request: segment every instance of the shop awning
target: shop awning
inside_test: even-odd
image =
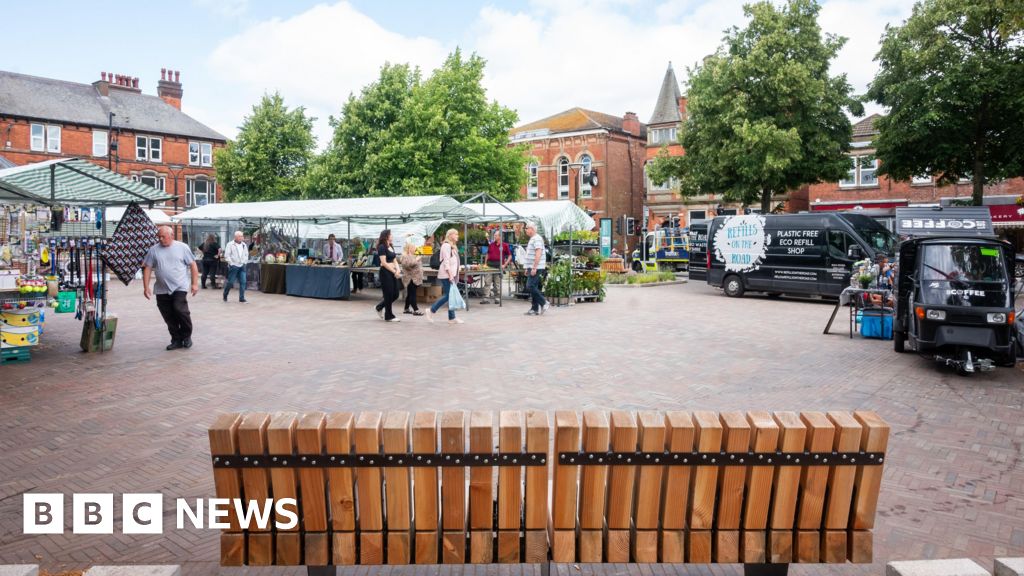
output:
[[[482,222],[515,221],[531,221],[537,224],[541,233],[549,238],[565,230],[593,230],[596,225],[594,219],[572,201],[566,200],[535,201],[470,203],[464,204],[480,216],[473,221]]]
[[[1006,204],[1004,205],[993,205],[987,206],[990,210],[994,228],[1024,228],[1024,206],[1016,204]]]
[[[0,170],[0,201],[28,201],[49,204],[65,204],[89,206],[109,206],[126,205],[133,202],[145,205],[170,200],[174,197],[87,161],[76,158],[66,158],[8,168]]]
[[[450,196],[409,196],[405,197],[383,197],[231,203],[209,204],[179,214],[172,219],[179,222],[218,221],[239,221],[255,223],[261,220],[285,220],[319,224],[328,224],[340,222],[357,222],[367,224],[386,224],[417,221],[438,220],[462,220],[476,215]]]

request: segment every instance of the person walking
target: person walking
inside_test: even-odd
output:
[[[249,258],[249,254],[248,249],[244,241],[244,234],[240,231],[235,231],[233,242],[228,243],[224,251],[224,256],[228,266],[228,272],[224,287],[223,296],[223,300],[226,302],[232,286],[236,279],[239,281],[239,303],[246,303],[245,294],[247,280],[245,267]]]
[[[526,254],[524,266],[527,276],[527,289],[531,296],[531,309],[524,314],[534,316],[545,313],[550,306],[540,290],[540,284],[543,276],[546,272],[546,261],[544,239],[538,232],[535,224],[531,222],[526,225],[526,233],[529,239],[526,249]]]
[[[392,307],[393,302],[399,297],[398,280],[401,276],[401,269],[396,260],[396,255],[392,243],[392,232],[388,229],[384,229],[380,234],[377,245],[377,254],[379,258],[380,266],[379,274],[381,287],[383,294],[383,300],[376,305],[376,311],[381,318],[389,322],[400,322],[393,312]]]
[[[150,248],[143,261],[143,281],[145,298],[150,300],[155,290],[158,308],[166,324],[171,337],[171,342],[165,349],[172,350],[183,348],[191,348],[193,327],[187,300],[188,291],[195,297],[199,289],[199,271],[191,249],[184,243],[176,241],[172,229],[168,226],[163,226],[158,229],[158,243]],[[151,288],[150,283],[154,270],[156,279],[155,286]]]
[[[502,274],[493,274],[485,276],[485,287],[487,291],[481,304],[490,304],[490,298],[496,303],[500,302],[504,269],[510,265],[512,260],[512,253],[509,244],[502,241],[502,233],[500,229],[494,231],[492,240],[487,247],[487,265],[492,268],[497,268],[501,270]]]
[[[428,318],[430,322],[434,322],[434,316],[440,308],[448,303],[450,290],[453,282],[458,283],[460,266],[457,245],[459,233],[457,229],[451,228],[445,233],[445,239],[440,248],[440,261],[437,278],[442,282],[442,296],[431,306]],[[455,310],[448,308],[448,324],[462,324],[463,320],[456,318]]]
[[[411,242],[406,241],[403,250],[403,254],[399,257],[399,261],[402,271],[402,281],[405,287],[406,295],[404,309],[404,314],[411,314],[415,316],[421,316],[425,314],[418,309],[417,300],[417,287],[422,285],[424,279],[421,257],[416,254],[417,246]]]
[[[211,233],[199,247],[202,254],[202,288],[206,290],[208,277],[213,288],[217,290],[216,281],[216,273],[219,262],[218,261],[220,246],[215,235]]]

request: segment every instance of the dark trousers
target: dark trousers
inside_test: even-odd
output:
[[[245,265],[237,267],[235,266],[229,266],[227,278],[225,280],[223,296],[225,300],[226,300],[235,281],[237,279],[239,283],[239,301],[245,301],[246,281],[247,283]]]
[[[538,312],[541,307],[546,304],[546,300],[541,291],[540,286],[544,270],[538,270],[536,275],[528,276],[527,281],[527,289],[531,297],[531,309]]]
[[[417,299],[417,286],[411,282],[406,287],[406,293],[404,309],[414,311],[418,310]]]
[[[397,300],[399,296],[398,284],[395,276],[388,272],[382,272],[380,278],[383,295],[383,300],[376,305],[376,310],[384,309],[385,313],[385,320],[389,320],[395,318],[392,308],[393,302]]]
[[[353,272],[352,275],[353,287],[353,291],[359,291],[364,290],[364,274],[360,272]]]
[[[156,299],[158,308],[167,326],[173,342],[179,343],[191,337],[193,326],[185,291],[177,291],[172,294],[157,294]]]
[[[204,260],[202,262],[202,287],[206,288],[207,280],[208,276],[214,289],[217,288],[216,283],[216,274],[219,262],[215,260]]]

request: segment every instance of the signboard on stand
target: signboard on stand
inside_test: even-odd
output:
[[[612,238],[612,218],[600,218],[600,237],[599,241],[600,245],[600,250],[602,257],[608,258],[611,254]]]

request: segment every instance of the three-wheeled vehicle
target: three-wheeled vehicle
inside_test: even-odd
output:
[[[632,253],[632,267],[634,271],[641,272],[664,270],[686,271],[690,258],[689,240],[686,228],[659,228],[644,234],[643,240]]]
[[[997,366],[1014,366],[1017,357],[1014,299],[1015,301],[1014,273],[1015,251],[1011,244],[994,238],[988,209],[974,208],[897,208],[897,234],[910,237],[899,245],[895,296],[894,349],[901,353],[908,347],[956,369],[962,374],[990,370]]]

